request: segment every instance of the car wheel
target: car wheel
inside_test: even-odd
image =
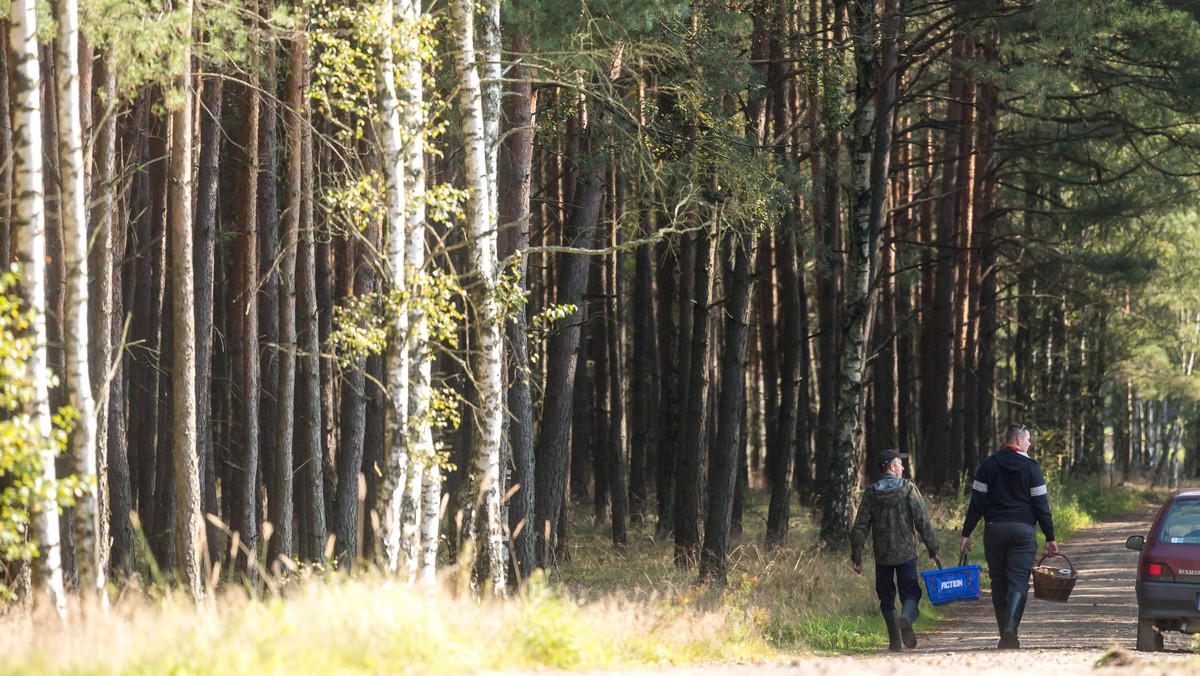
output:
[[[1163,647],[1163,635],[1155,628],[1153,619],[1139,616],[1138,621],[1136,648],[1139,651],[1145,651],[1150,652],[1161,651]]]

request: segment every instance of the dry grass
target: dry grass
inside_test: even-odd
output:
[[[816,545],[816,529],[808,514],[794,516],[788,546],[768,551],[762,547],[765,518],[764,498],[756,493],[745,514],[745,531],[733,544],[728,586],[699,585],[695,571],[673,566],[671,541],[656,541],[651,526],[630,531],[630,543],[622,554],[611,549],[608,527],[577,514],[571,529],[571,561],[530,582],[518,599],[481,603],[451,591],[423,593],[370,573],[352,578],[336,575],[288,586],[286,597],[253,602],[237,588],[223,593],[198,608],[176,593],[125,591],[106,615],[93,605],[75,609],[66,627],[48,618],[11,613],[0,618],[0,646],[5,674],[200,674],[345,673],[450,674],[492,669],[613,667],[777,658],[782,654],[818,651],[857,652],[878,650],[885,638],[869,571],[856,577],[845,553],[825,552]],[[964,506],[962,501],[931,504],[947,564],[951,563]],[[1062,491],[1065,511],[1091,511],[1096,501],[1117,509],[1135,498],[1106,491]],[[938,612],[925,603],[922,622],[936,620]],[[454,586],[453,572],[447,572],[446,590]],[[922,554],[919,569],[930,567]]]

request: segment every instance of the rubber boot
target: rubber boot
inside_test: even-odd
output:
[[[906,599],[903,603],[901,612],[899,613],[898,622],[904,646],[911,649],[916,647],[917,643],[916,637],[912,627],[919,615],[919,604],[917,599]]]
[[[1006,620],[1001,636],[999,647],[1005,649],[1019,649],[1018,628],[1023,616],[1027,598],[1027,592],[1011,592],[1009,596]]]
[[[896,652],[902,651],[902,643],[901,632],[898,625],[897,616],[894,610],[880,610],[887,628],[889,640],[889,651]]]
[[[997,629],[998,634],[1002,635],[1004,627],[1006,623],[1007,613],[1007,597],[1002,597],[993,593],[992,600]],[[1003,640],[998,646],[998,648],[1004,648]]]

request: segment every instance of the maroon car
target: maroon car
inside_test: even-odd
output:
[[[1190,634],[1200,633],[1200,488],[1178,489],[1161,506],[1147,535],[1135,535],[1127,539],[1125,547],[1141,551],[1138,561],[1136,581],[1136,593],[1138,604],[1138,623],[1136,647],[1138,651],[1157,651],[1163,648],[1162,631],[1179,631]]]

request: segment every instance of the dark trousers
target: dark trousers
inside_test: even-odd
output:
[[[1031,574],[1037,549],[1037,544],[1033,525],[1019,523],[994,522],[986,524],[984,536],[985,557],[988,566],[994,605],[999,609],[1005,607],[1010,591],[1027,593]]]
[[[922,595],[916,568],[917,559],[916,558],[898,565],[883,565],[876,562],[875,571],[875,587],[880,603],[880,611],[889,612],[895,610],[897,588],[898,586],[901,603],[910,599],[919,601]]]

